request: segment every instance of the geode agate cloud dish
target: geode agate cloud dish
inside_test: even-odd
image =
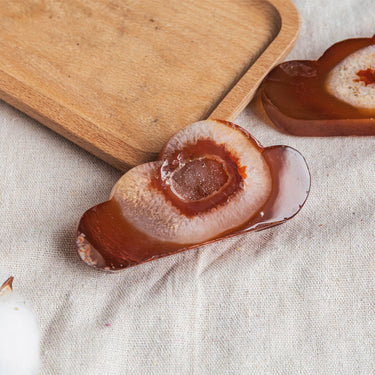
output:
[[[166,143],[157,161],[137,166],[129,171],[115,184],[108,201],[91,208],[82,216],[78,228],[78,252],[83,261],[94,267],[109,270],[117,270],[176,253],[243,232],[263,229],[280,224],[294,216],[301,208],[307,198],[310,186],[310,175],[304,158],[295,150],[286,146],[275,146],[264,148],[245,130],[234,124],[224,121],[208,120],[195,123],[184,128]]]
[[[348,39],[335,44],[326,51],[318,61],[291,61],[280,64],[270,72],[263,82],[261,90],[264,109],[273,123],[281,129],[290,134],[305,136],[365,135],[375,135],[375,35],[371,38]]]

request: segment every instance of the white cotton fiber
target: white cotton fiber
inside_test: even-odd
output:
[[[37,374],[40,366],[39,341],[39,330],[37,322],[31,310],[26,304],[24,299],[10,290],[4,290],[0,295],[0,375],[32,375]],[[0,287],[7,278],[6,277],[0,281]],[[4,273],[0,271],[1,277]]]

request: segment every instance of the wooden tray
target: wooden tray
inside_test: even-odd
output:
[[[198,120],[210,117],[232,121],[249,102],[261,81],[270,69],[284,58],[295,43],[299,27],[299,16],[291,0],[167,0],[0,0],[0,98],[118,168],[124,169],[132,165],[154,159],[166,140],[184,126]]]

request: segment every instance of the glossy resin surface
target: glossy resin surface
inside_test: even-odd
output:
[[[261,89],[263,106],[271,121],[279,128],[286,132],[297,135],[306,136],[364,135],[375,135],[375,36],[370,38],[348,39],[333,45],[316,61],[291,61],[280,64],[270,72],[264,81]]]
[[[78,252],[83,261],[94,267],[109,270],[117,270],[169,255],[248,231],[263,229],[280,224],[294,216],[301,208],[307,198],[310,186],[310,175],[304,158],[295,150],[286,146],[276,146],[264,148],[248,133],[238,126],[228,122],[209,120],[193,124],[181,130],[164,147],[158,161],[141,165],[130,170],[115,185],[108,201],[89,209],[82,217],[79,223],[77,238]]]

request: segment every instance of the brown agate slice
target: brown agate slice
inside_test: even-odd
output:
[[[310,175],[304,159],[296,150],[285,146],[262,148],[258,142],[243,129],[229,122],[210,120],[195,123],[181,130],[164,147],[157,161],[137,166],[126,173],[115,185],[108,201],[91,208],[82,216],[78,228],[78,252],[83,261],[94,267],[110,270],[117,270],[192,248],[210,242],[247,231],[264,229],[281,223],[295,215],[306,201],[310,185]]]
[[[306,136],[364,135],[375,135],[375,36],[371,38],[351,39],[340,42],[329,48],[318,61],[292,61],[283,63],[271,71],[262,84],[262,99],[265,110],[269,117],[276,126],[285,131],[292,134]]]

